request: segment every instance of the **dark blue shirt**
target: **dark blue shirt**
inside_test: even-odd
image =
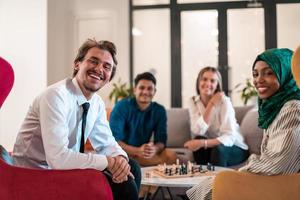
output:
[[[150,141],[152,135],[154,135],[154,143],[162,143],[166,146],[167,136],[167,120],[166,111],[164,107],[156,102],[152,102],[144,111],[140,110],[137,103],[135,98],[131,98],[127,99],[124,99],[118,102],[115,106],[111,113],[110,118],[110,125],[111,129],[116,141],[121,141],[129,145],[138,147]]]

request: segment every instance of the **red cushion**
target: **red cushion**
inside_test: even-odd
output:
[[[0,199],[15,200],[39,200],[43,199],[48,200],[83,200],[81,199],[96,200],[102,199],[112,200],[113,198],[110,186],[105,176],[102,172],[96,170],[90,169],[59,170],[28,169],[8,165],[0,159]]]

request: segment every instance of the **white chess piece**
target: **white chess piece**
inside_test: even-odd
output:
[[[188,172],[189,173],[193,172],[192,171],[193,164],[189,161],[188,162],[187,166]]]

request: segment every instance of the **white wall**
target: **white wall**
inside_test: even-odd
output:
[[[48,5],[47,9],[48,13],[48,17],[47,21],[48,23],[48,27],[47,37],[48,45],[47,49],[48,49],[47,55],[48,59],[47,64],[48,65],[47,72],[47,84],[50,85],[70,75],[71,67],[70,52],[70,35],[72,32],[70,26],[70,21],[71,13],[73,5],[70,0],[48,0]]]
[[[47,17],[46,0],[28,0],[24,1],[20,0],[0,0],[0,25],[1,29],[0,34],[0,55],[13,65],[15,76],[15,82],[12,90],[9,96],[4,103],[1,109],[0,116],[0,144],[9,150],[12,150],[18,130],[27,111],[28,107],[32,100],[46,85],[46,37],[47,33],[46,22]]]

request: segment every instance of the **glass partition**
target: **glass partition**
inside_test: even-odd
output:
[[[133,41],[134,57],[133,61],[134,67],[134,71],[133,73],[134,77],[138,74],[143,72],[148,71],[152,72],[155,76],[157,80],[157,91],[154,100],[162,104],[168,108],[170,107],[171,99],[171,90],[170,49],[170,14],[169,9],[152,9],[150,10],[140,10],[134,11],[133,15],[133,19],[134,23],[132,32],[133,36]]]
[[[165,4],[169,4],[170,2],[170,0],[133,0],[133,4],[134,6],[145,5],[154,5]]]
[[[252,65],[257,55],[262,52],[265,48],[264,29],[264,12],[262,8],[254,8],[250,9],[231,9],[227,11],[228,17],[228,61],[230,69],[229,74],[229,88],[231,92],[232,101],[235,106],[243,105],[243,101],[241,99],[241,93],[240,91],[244,85],[245,87],[246,79],[248,78],[252,79]],[[256,100],[254,99],[250,103],[254,104]],[[239,83],[242,86],[235,88]]]
[[[300,3],[296,4],[277,4],[277,29],[278,47],[283,48],[289,48],[294,50],[296,47],[300,45],[300,20],[299,22],[300,16]]]
[[[192,96],[196,95],[195,84],[198,72],[205,66],[212,66],[217,67],[218,61],[218,33],[217,20],[218,14],[216,10],[211,10],[207,11],[186,11],[181,13],[181,17],[182,55],[182,106],[187,108],[188,99]]]
[[[240,1],[244,1],[242,0],[177,0],[177,3],[183,4],[186,3],[201,3],[216,2],[227,2]],[[247,1],[249,0],[245,0]]]

